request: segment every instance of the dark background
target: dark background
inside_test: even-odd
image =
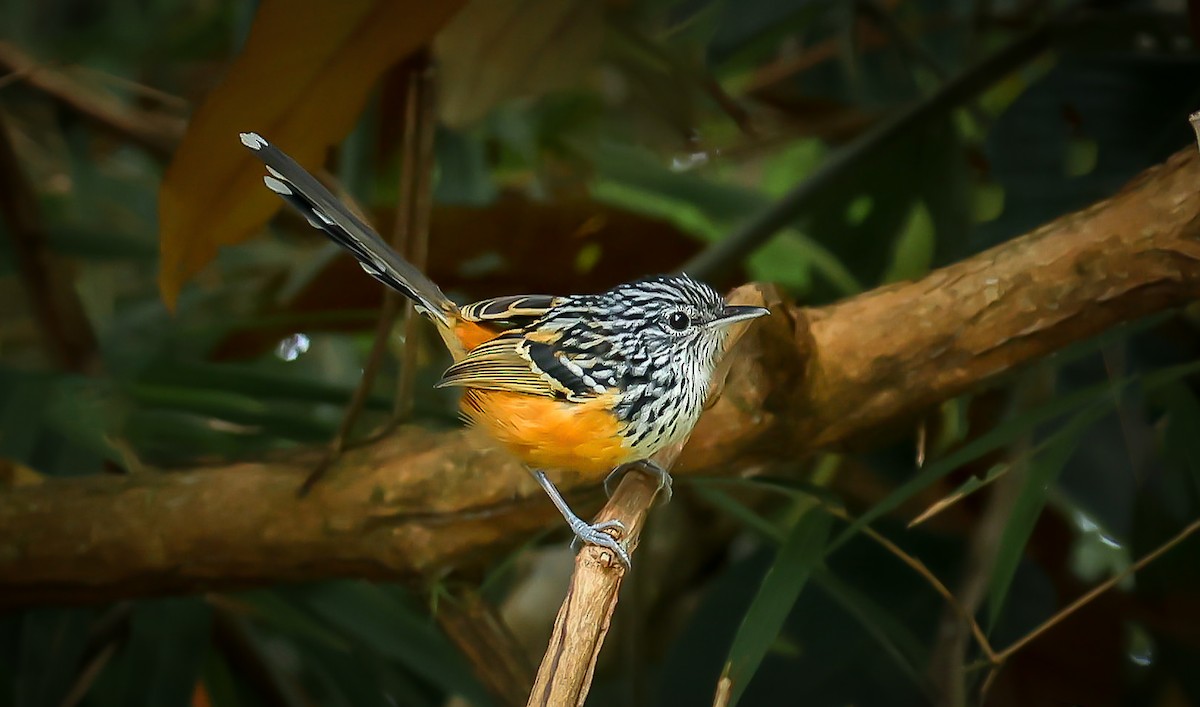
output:
[[[852,149],[915,105],[941,105],[869,151],[762,246],[706,275],[723,288],[750,279],[774,281],[803,303],[818,305],[959,260],[1103,198],[1194,139],[1186,116],[1200,106],[1195,2],[668,0],[577,2],[565,21],[543,0],[496,0],[528,34],[481,25],[451,26],[464,41],[433,51],[441,63],[430,272],[459,300],[517,292],[590,291],[689,262],[707,243],[735,233],[842,150]],[[0,229],[0,467],[7,487],[68,474],[166,473],[203,462],[260,457],[327,443],[335,431],[370,347],[381,288],[304,225],[284,218],[197,267],[170,314],[159,291],[159,187],[188,119],[229,73],[256,16],[254,2],[6,0],[0,3],[0,117],[20,168],[0,175],[10,196],[24,180],[48,252],[70,268],[53,272],[51,287],[78,296],[87,329],[81,358],[51,353],[39,318],[46,316],[16,263],[11,220]],[[589,702],[600,705],[710,705],[722,664],[767,651],[741,705],[875,705],[978,704],[986,669],[967,670],[960,693],[953,676],[982,657],[977,646],[955,647],[942,630],[953,615],[926,580],[862,535],[820,564],[781,627],[752,620],[776,586],[760,582],[817,497],[863,512],[915,472],[915,430],[868,440],[867,451],[798,461],[773,480],[683,483],[647,532],[677,539],[686,573],[632,575]],[[985,587],[975,615],[997,651],[1019,639],[1093,585],[1127,568],[1200,515],[1200,410],[1194,382],[1170,372],[1200,354],[1196,312],[1189,308],[1128,326],[932,412],[926,422],[928,464],[993,428],[1013,430],[1012,443],[962,466],[921,496],[937,500],[970,480],[1018,467],[933,520],[906,531],[908,516],[892,515],[874,525],[955,591],[974,579]],[[462,577],[402,587],[350,580],[84,607],[39,607],[0,615],[0,705],[444,705],[451,694],[486,705],[486,692],[431,616]],[[1200,543],[1193,538],[1014,654],[989,689],[986,705],[1200,705]],[[385,71],[326,167],[386,232],[395,216],[404,73]],[[537,662],[570,566],[561,534],[511,557],[497,557],[481,588]],[[442,356],[427,336],[415,390],[416,424],[456,425],[452,400],[432,391]],[[357,431],[363,435],[388,420],[402,342],[393,341]],[[994,485],[1017,485],[990,557],[971,556]],[[196,242],[229,243],[218,217],[232,202],[217,204],[187,235]],[[1039,409],[1080,390],[1097,390],[1084,404],[1039,426]],[[1045,42],[996,72],[979,68],[1033,35]],[[14,51],[64,81],[48,84],[15,67]],[[133,121],[126,130],[90,109],[108,100]],[[279,56],[309,39],[276,27]],[[949,80],[964,82],[966,97],[948,101],[941,92]],[[275,101],[282,78],[243,100]],[[0,528],[2,549],[20,529]]]

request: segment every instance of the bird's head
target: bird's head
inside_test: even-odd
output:
[[[621,285],[607,293],[615,318],[621,321],[620,328],[631,335],[650,358],[652,366],[682,367],[692,375],[706,375],[711,373],[722,351],[728,332],[729,325],[768,314],[769,310],[761,307],[729,305],[717,291],[708,285],[684,274],[656,276]]]

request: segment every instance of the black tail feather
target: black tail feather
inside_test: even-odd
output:
[[[457,308],[432,281],[390,247],[376,232],[360,220],[339,200],[293,159],[255,133],[241,133],[241,141],[265,163],[270,174],[264,177],[264,183],[293,207],[314,227],[322,231],[332,240],[355,256],[366,273],[413,300],[419,308],[445,326],[450,326]]]

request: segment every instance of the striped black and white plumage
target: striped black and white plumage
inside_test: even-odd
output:
[[[699,418],[727,330],[723,325],[731,315],[721,296],[711,287],[685,275],[663,275],[623,284],[600,294],[564,296],[523,331],[557,334],[551,344],[524,337],[518,350],[568,399],[580,400],[617,390],[618,400],[614,410],[630,447],[645,458],[683,438]],[[446,378],[454,377],[453,367]]]

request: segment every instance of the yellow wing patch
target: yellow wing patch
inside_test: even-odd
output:
[[[450,367],[443,375],[437,387],[463,387],[484,390],[517,392],[529,395],[554,397],[567,391],[557,389],[551,382],[532,366],[531,362],[521,354],[518,348],[522,340],[519,335],[506,335],[486,342],[469,351],[463,359]]]

